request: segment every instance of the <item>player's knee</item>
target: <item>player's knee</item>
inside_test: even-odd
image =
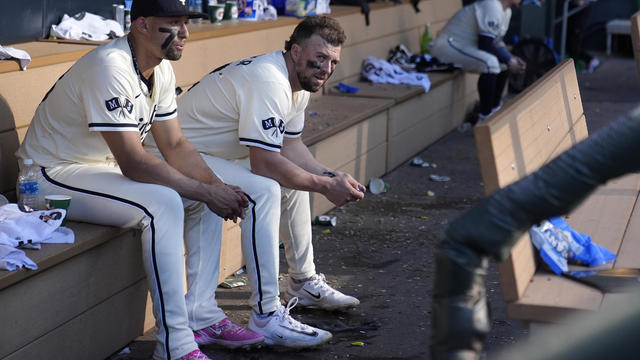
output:
[[[184,214],[184,206],[182,198],[176,191],[168,187],[158,185],[151,195],[153,199],[154,207],[153,214],[155,218],[164,217],[170,219],[173,221],[182,221]]]
[[[264,197],[265,201],[274,202],[279,202],[281,195],[281,189],[280,185],[276,180],[268,178],[264,178],[261,182],[260,191],[261,189],[261,195]]]
[[[494,56],[487,58],[486,65],[487,69],[486,73],[494,74],[498,74],[503,71],[498,60],[495,56]]]

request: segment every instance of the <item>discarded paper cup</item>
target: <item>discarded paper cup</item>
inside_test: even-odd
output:
[[[314,224],[318,225],[331,226],[336,226],[337,222],[337,217],[335,216],[321,215],[317,216],[316,216],[314,220]]]
[[[71,197],[66,195],[45,195],[45,201],[47,209],[51,210],[52,209],[62,209],[67,210],[70,204]],[[63,227],[66,223],[66,214],[61,224]]]
[[[390,188],[389,184],[385,183],[382,179],[378,178],[371,178],[369,184],[369,191],[373,194],[379,194],[385,192]]]

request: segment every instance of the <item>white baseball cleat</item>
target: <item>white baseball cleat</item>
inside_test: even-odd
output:
[[[359,305],[360,301],[356,298],[352,296],[346,295],[334,289],[326,283],[325,274],[316,274],[303,283],[296,283],[289,277],[288,289],[283,295],[284,300],[288,300],[294,297],[298,297],[298,303],[302,306],[320,308],[326,310],[331,310],[344,309]]]
[[[297,298],[292,298],[285,307],[281,305],[274,313],[262,319],[257,313],[253,312],[249,321],[248,329],[253,332],[260,334],[264,336],[264,343],[270,345],[277,345],[289,348],[306,348],[320,345],[328,341],[333,336],[330,332],[301,323],[290,316],[289,312],[297,303]]]

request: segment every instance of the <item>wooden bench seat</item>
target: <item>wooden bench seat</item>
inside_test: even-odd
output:
[[[393,100],[394,106],[389,109],[387,167],[385,172],[389,172],[463,122],[466,115],[470,111],[477,99],[476,85],[477,75],[457,71],[449,73],[441,72],[428,73],[431,84],[429,92],[425,92],[423,87],[419,86],[388,84],[374,84],[363,80],[345,82],[349,85],[359,87],[358,93],[343,94],[334,88],[330,88],[330,93],[352,98],[367,97]]]
[[[147,284],[141,261],[141,246],[138,232],[131,229],[121,229],[82,223],[69,222],[68,226],[74,231],[76,239],[75,244],[44,244],[41,250],[25,250],[26,254],[39,265],[37,270],[0,271],[0,321],[3,325],[0,331],[0,359],[41,359],[53,357],[63,359],[99,359],[104,358],[142,332],[147,292]]]
[[[587,130],[573,60],[565,60],[532,85],[516,98],[507,104],[487,122],[475,127],[474,132],[481,169],[487,195],[529,174],[587,136]],[[503,296],[507,304],[507,313],[509,317],[529,323],[551,323],[562,322],[566,315],[583,311],[597,311],[611,295],[568,278],[555,275],[538,264],[536,251],[526,233],[512,249],[510,257],[499,265],[500,279]],[[603,265],[602,268],[639,267],[640,263],[636,256],[640,243],[640,210],[636,211],[636,203],[640,187],[640,174],[631,174],[610,182],[596,191],[566,217],[569,224],[578,232],[589,234],[594,242],[617,254],[618,258],[614,263]]]

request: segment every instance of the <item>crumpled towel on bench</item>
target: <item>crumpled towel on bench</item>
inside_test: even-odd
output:
[[[11,47],[4,47],[0,46],[0,60],[8,60],[13,59],[18,60],[21,70],[25,71],[27,67],[31,61],[31,57],[26,51],[18,49]]]
[[[24,267],[35,270],[38,266],[19,248],[39,249],[41,243],[72,243],[76,240],[71,229],[60,226],[66,213],[65,209],[58,209],[34,211],[28,211],[13,202],[0,207],[0,269],[15,270]]]
[[[110,19],[105,19],[101,16],[86,12],[81,12],[71,17],[64,13],[61,22],[57,25],[51,25],[50,36],[53,36],[64,39],[80,40],[99,41],[103,41],[115,37],[120,37],[124,36],[124,31],[118,22]]]
[[[612,261],[616,259],[616,255],[607,249],[592,242],[590,235],[579,233],[572,229],[566,221],[560,217],[555,217],[544,221],[538,226],[533,226],[530,230],[531,241],[540,252],[541,257],[554,273],[559,274],[568,272],[568,262],[575,264],[585,265],[591,267],[598,266]]]
[[[402,84],[423,86],[426,92],[428,92],[430,88],[430,81],[428,75],[423,73],[411,72],[406,71],[396,64],[392,64],[384,60],[373,57],[368,57],[363,61],[362,70],[362,76],[370,81],[374,83],[381,83]]]

